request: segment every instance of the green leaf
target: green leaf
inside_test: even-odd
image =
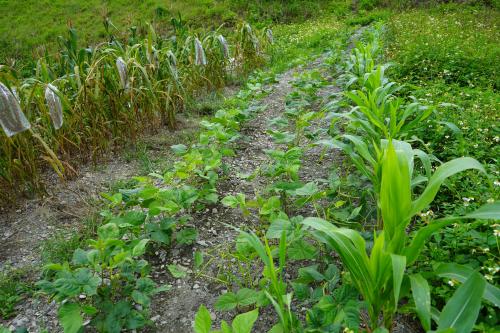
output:
[[[231,310],[237,307],[244,307],[253,304],[257,301],[258,295],[256,291],[246,288],[241,288],[237,293],[229,292],[220,296],[217,301],[215,305],[216,309],[222,311],[226,311]]]
[[[464,284],[459,287],[444,307],[441,313],[438,324],[438,330],[450,328],[454,328],[457,333],[470,333],[478,316],[481,305],[481,297],[477,296],[483,294],[486,284],[484,278],[479,273],[474,272],[467,280]]]
[[[201,265],[202,267],[204,261],[203,254],[201,251],[195,251],[194,256],[194,268],[197,269],[201,268]]]
[[[174,278],[183,278],[187,276],[187,273],[185,268],[181,266],[173,264],[167,266],[168,269]]]
[[[442,263],[437,266],[434,272],[438,276],[457,280],[463,283],[476,271],[466,266],[453,263]],[[495,305],[495,306],[500,307],[500,289],[497,287],[489,283],[486,283],[486,287],[483,296],[483,298]]]
[[[277,239],[281,238],[281,236],[284,230],[288,233],[293,231],[293,227],[291,222],[287,220],[278,218],[271,221],[271,223],[266,233],[266,237],[269,239]]]
[[[259,313],[257,308],[249,312],[241,314],[235,317],[232,324],[233,332],[236,333],[251,333],[254,324],[258,317]]]
[[[229,195],[229,196],[224,197],[221,201],[222,204],[227,207],[234,208],[238,207],[239,203],[238,199],[234,196],[233,195]]]
[[[317,254],[317,249],[311,244],[303,239],[299,239],[299,240],[292,242],[288,248],[288,255],[290,259],[295,260],[301,260],[314,259]]]
[[[215,308],[220,311],[228,311],[233,309],[237,307],[238,301],[237,295],[232,292],[228,292],[220,296],[215,304]]]
[[[132,255],[136,257],[139,256],[143,255],[145,252],[147,243],[149,242],[149,239],[141,239],[138,244],[135,245],[132,251]]]
[[[319,190],[317,185],[313,182],[309,182],[302,187],[295,190],[295,194],[299,196],[311,196],[318,192]]]
[[[212,324],[212,320],[209,312],[205,306],[201,305],[198,310],[195,316],[195,318],[194,329],[195,333],[210,333],[211,326]]]
[[[119,227],[114,223],[108,223],[98,228],[97,235],[98,233],[99,238],[104,239],[115,239],[119,238],[120,234]]]
[[[419,274],[409,275],[410,280],[412,293],[415,304],[417,314],[425,331],[429,331],[431,327],[431,308],[430,289],[428,284],[426,280]]]
[[[393,289],[395,306],[396,310],[398,305],[399,299],[399,295],[404,274],[406,265],[406,257],[398,255],[390,254],[391,258],[393,274]]]
[[[483,166],[475,159],[468,157],[461,157],[463,158],[458,158],[443,164],[439,167],[436,170],[430,179],[426,188],[419,198],[412,203],[412,209],[408,217],[409,218],[426,208],[433,200],[443,182],[448,178],[460,172],[470,169],[475,169],[485,173]]]
[[[187,146],[186,146],[182,144],[176,144],[178,145],[173,145],[170,147],[175,154],[181,156],[179,155],[184,155],[187,151],[188,150]]]
[[[59,306],[58,317],[65,333],[78,333],[83,325],[83,319],[81,315],[80,305],[73,303],[66,303]]]
[[[416,260],[427,239],[435,232],[452,223],[457,220],[466,219],[474,219],[478,218],[485,219],[491,219],[495,220],[500,219],[500,203],[493,203],[484,205],[475,211],[463,216],[457,216],[447,217],[433,221],[428,225],[418,230],[412,240],[410,245],[404,249],[403,253],[407,258],[407,264],[410,265]]]
[[[192,244],[195,242],[198,236],[198,231],[194,228],[185,228],[176,233],[176,239],[179,244],[188,244],[186,245]]]

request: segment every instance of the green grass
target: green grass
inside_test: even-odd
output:
[[[22,1],[0,0],[0,63],[10,63],[43,55],[46,49],[51,53],[56,49],[58,36],[66,35],[69,26],[76,28],[81,40],[86,44],[96,43],[106,38],[107,34],[104,25],[105,18],[109,18],[116,29],[112,28],[114,35],[121,35],[115,29],[124,33],[132,26],[137,26],[139,33],[146,31],[145,22],[152,22],[158,32],[167,33],[171,27],[170,19],[181,14],[183,19],[193,27],[211,28],[222,25],[233,26],[240,20],[244,19],[261,26],[270,25],[277,22],[288,22],[309,19],[328,13],[347,13],[350,1],[302,0],[288,1],[285,6],[279,0],[265,1],[219,0],[115,0],[111,1],[101,0],[28,0]]]
[[[54,47],[58,36],[65,35],[69,25],[76,28],[82,40],[88,43],[94,43],[105,38],[106,34],[103,22],[107,16],[118,30],[125,31],[132,26],[144,27],[146,22],[154,22],[159,31],[165,32],[170,26],[170,18],[181,13],[186,20],[194,22],[199,26],[211,26],[234,21],[236,15],[223,4],[214,0],[115,0],[111,1],[95,0],[32,0],[20,1],[0,0],[0,64],[11,58],[17,59],[34,54],[43,54],[43,44],[51,51]]]
[[[394,16],[388,24],[391,43],[387,53],[389,59],[397,63],[395,73],[401,81],[423,84],[429,81],[438,79],[448,83],[472,87],[478,86],[498,89],[500,85],[500,62],[494,60],[500,58],[500,30],[498,26],[500,19],[500,11],[488,7],[456,5],[436,6],[431,9],[416,9],[403,12]]]
[[[23,269],[15,269],[5,270],[4,272],[0,272],[0,319],[6,320],[14,316],[16,312],[15,307],[26,295],[30,293],[33,288],[32,283],[28,277],[32,275],[30,269],[25,268]]]

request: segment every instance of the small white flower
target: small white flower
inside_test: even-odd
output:
[[[490,199],[487,199],[487,203],[490,203],[491,204],[495,202],[496,201],[492,198],[488,198]]]
[[[484,276],[487,280],[492,281],[493,280],[493,276],[489,274],[487,274]]]
[[[500,229],[495,229],[493,233],[495,237],[500,237]]]
[[[455,283],[456,284],[454,280],[448,280],[448,284],[453,287],[454,285],[455,287]]]
[[[500,181],[496,180],[494,182],[494,186],[500,186]]]

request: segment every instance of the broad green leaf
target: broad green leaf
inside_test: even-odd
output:
[[[249,312],[241,314],[235,317],[234,321],[233,319],[232,325],[233,333],[251,333],[254,324],[258,317],[259,313],[257,308]]]
[[[234,196],[232,195],[231,195],[224,197],[221,201],[221,203],[225,206],[232,208],[234,208],[238,207],[239,203],[238,199]]]
[[[184,228],[176,233],[176,239],[179,244],[193,244],[196,240],[198,236],[198,231],[194,228]]]
[[[120,232],[119,228],[116,224],[112,223],[109,223],[99,227],[97,233],[100,239],[114,239],[119,238],[120,234]]]
[[[134,246],[133,250],[132,251],[132,255],[136,257],[144,254],[146,250],[146,246],[149,241],[149,239],[141,239],[138,244]]]
[[[167,266],[168,269],[174,278],[183,278],[187,276],[187,273],[185,268],[181,266],[173,264]]]
[[[178,145],[173,145],[170,147],[175,154],[178,155],[182,155],[186,153],[188,149],[187,146],[186,146],[182,144],[176,144]]]
[[[416,309],[417,314],[425,331],[429,331],[431,327],[431,308],[430,289],[428,284],[426,280],[419,274],[409,275],[411,286],[412,294]]]
[[[446,304],[441,313],[438,324],[438,330],[450,328],[454,328],[457,333],[470,333],[474,325],[480,310],[482,298],[477,296],[483,294],[486,284],[484,279],[479,273],[475,272],[469,277],[465,283],[460,286]]]
[[[65,333],[78,333],[83,324],[83,319],[81,315],[80,305],[73,303],[66,303],[59,306],[58,317]]]
[[[473,269],[466,266],[453,263],[443,263],[438,265],[434,272],[438,276],[457,280],[463,283],[475,272]],[[483,298],[495,305],[495,306],[500,307],[500,289],[497,287],[489,283],[486,283],[486,287],[483,296]]]
[[[303,239],[298,240],[293,242],[289,245],[288,250],[288,257],[293,260],[301,260],[314,259],[317,253],[317,249],[311,244]]]
[[[295,190],[295,194],[299,196],[311,196],[318,192],[318,186],[313,182],[309,182],[302,187]]]
[[[194,329],[195,333],[210,333],[212,322],[212,320],[209,312],[205,306],[201,305],[198,310],[195,316],[195,318]]]

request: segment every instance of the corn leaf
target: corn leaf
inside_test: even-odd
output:
[[[417,314],[425,331],[429,331],[431,327],[431,308],[430,289],[428,284],[426,280],[419,274],[409,275],[410,280],[412,293],[415,304]]]
[[[438,331],[443,329],[454,328],[456,333],[470,333],[478,316],[481,305],[481,297],[476,296],[483,293],[486,285],[484,278],[479,273],[474,272],[467,280],[464,284],[459,287],[443,309],[440,316],[438,324]]]

